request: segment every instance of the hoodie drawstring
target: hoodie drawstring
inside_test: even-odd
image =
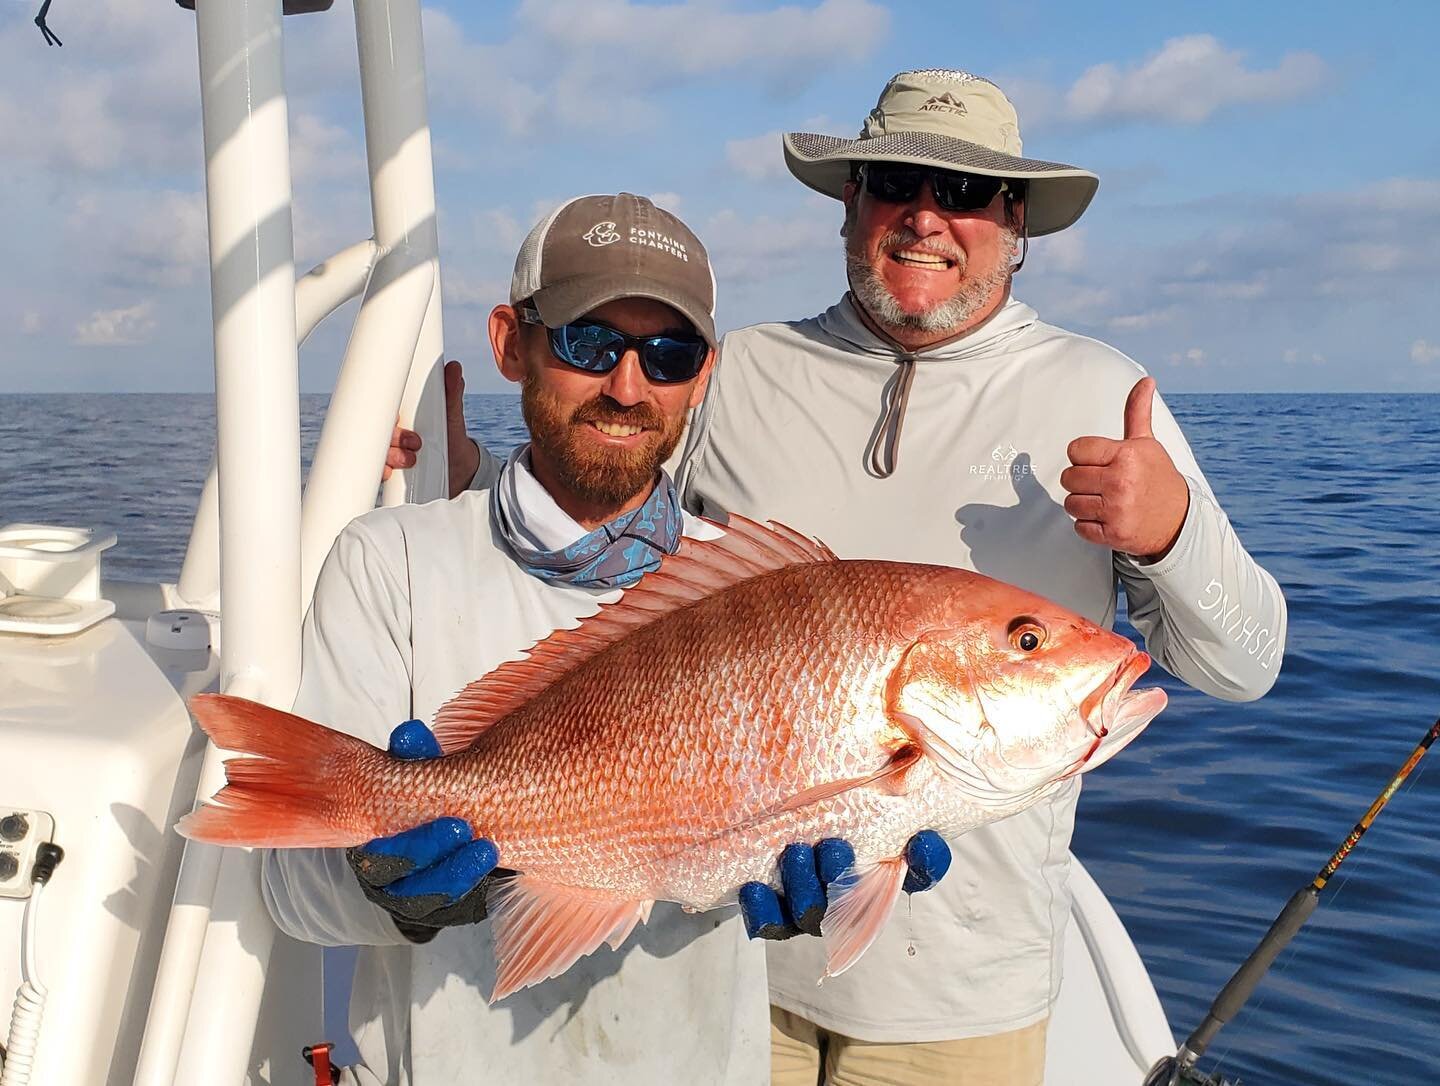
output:
[[[872,474],[880,478],[887,478],[893,474],[898,462],[898,447],[906,408],[915,373],[915,357],[902,355],[898,360],[901,367],[888,386],[883,416],[871,444],[868,455],[869,465]]]

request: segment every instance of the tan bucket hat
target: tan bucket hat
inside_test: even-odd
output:
[[[987,79],[960,70],[924,69],[899,73],[888,82],[856,139],[809,133],[787,133],[783,140],[787,167],[806,186],[839,200],[855,163],[878,161],[907,163],[992,176],[1025,180],[1027,184],[1026,218],[1028,236],[1051,234],[1073,224],[1087,207],[1099,184],[1097,175],[1069,164],[1023,158],[1017,111],[997,85]]]

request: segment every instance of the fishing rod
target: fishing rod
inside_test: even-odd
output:
[[[1228,1086],[1224,1079],[1196,1072],[1195,1065],[1216,1035],[1249,998],[1263,976],[1317,907],[1321,891],[1410,773],[1440,735],[1440,720],[1438,718],[1401,768],[1382,791],[1342,844],[1312,881],[1292,896],[1255,949],[1230,979],[1213,1002],[1206,1017],[1174,1055],[1163,1058],[1149,1072],[1142,1086]]]

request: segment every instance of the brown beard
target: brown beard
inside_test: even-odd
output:
[[[535,448],[554,469],[560,483],[577,498],[592,506],[617,509],[653,485],[662,465],[677,447],[686,422],[683,414],[668,420],[650,404],[637,404],[626,408],[602,393],[570,412],[551,394],[542,389],[532,374],[522,382],[522,413]],[[631,449],[603,449],[580,439],[577,429],[594,421],[645,427],[644,441]]]

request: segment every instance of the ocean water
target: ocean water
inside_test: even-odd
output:
[[[1275,690],[1259,702],[1239,705],[1215,701],[1165,677],[1172,705],[1142,739],[1085,782],[1075,847],[1119,911],[1146,961],[1177,1036],[1185,1037],[1293,891],[1313,878],[1440,711],[1440,396],[1236,395],[1169,398],[1211,483],[1251,552],[1282,582],[1290,608],[1289,646]],[[1440,767],[1426,760],[1331,882],[1320,908],[1241,1014],[1219,1035],[1205,1064],[1254,1086],[1397,1084],[1429,1081],[1440,1053]],[[174,580],[213,440],[213,404],[203,396],[0,396],[0,522],[33,521],[113,526],[121,541],[106,557],[107,576]],[[471,396],[466,405],[471,428],[499,451],[524,437],[514,397]],[[302,411],[307,459],[316,439],[325,398],[305,397]]]

